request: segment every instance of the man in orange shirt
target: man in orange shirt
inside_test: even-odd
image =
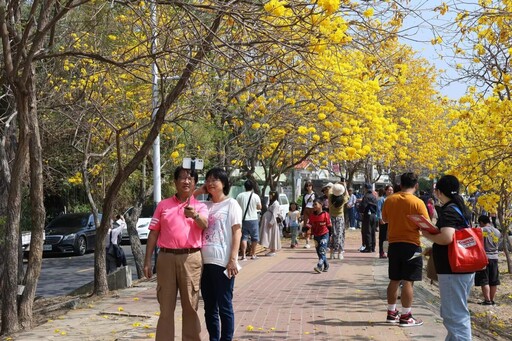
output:
[[[388,240],[389,244],[388,253],[389,264],[388,273],[390,281],[387,290],[388,309],[386,322],[397,323],[402,327],[418,326],[424,323],[420,320],[414,318],[411,313],[413,297],[413,282],[422,280],[422,273],[423,263],[419,229],[407,219],[407,215],[414,214],[420,214],[429,218],[427,209],[423,201],[414,195],[418,187],[418,176],[413,173],[403,173],[400,179],[401,191],[391,195],[384,201],[382,212],[382,220],[388,223]],[[400,283],[402,283],[401,299],[402,307],[401,315],[396,308]]]

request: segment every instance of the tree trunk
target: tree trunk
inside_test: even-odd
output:
[[[19,307],[19,321],[23,329],[27,329],[32,327],[32,322],[33,304],[38,281],[40,275],[42,263],[42,246],[44,242],[43,235],[45,220],[45,210],[43,200],[44,197],[43,182],[42,150],[37,111],[36,92],[34,78],[31,76],[28,82],[29,92],[29,103],[30,114],[28,118],[30,137],[29,151],[30,163],[30,195],[32,226],[29,261],[24,281],[23,282],[25,289],[21,297]]]
[[[4,268],[2,294],[3,299],[2,304],[2,319],[1,334],[7,334],[18,331],[20,327],[18,319],[17,307],[18,277],[18,250],[21,209],[22,187],[28,156],[29,133],[27,124],[29,111],[28,104],[21,99],[24,97],[20,95],[16,97],[18,111],[19,127],[18,147],[16,153],[11,175],[11,181],[9,189],[6,226],[10,226],[5,235],[5,263],[10,265]]]

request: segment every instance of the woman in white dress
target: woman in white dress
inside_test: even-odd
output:
[[[274,191],[269,191],[269,205],[267,211],[263,214],[261,222],[260,233],[260,244],[265,247],[268,248],[270,252],[265,255],[267,256],[275,256],[277,251],[281,249],[281,238],[280,234],[279,223],[283,218],[280,207],[278,199],[278,193]]]

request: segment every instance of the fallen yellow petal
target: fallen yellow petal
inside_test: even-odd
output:
[[[122,307],[118,307],[118,311],[121,311],[119,312],[124,311],[124,308]]]
[[[155,333],[149,333],[148,336],[148,338],[155,338]]]
[[[54,332],[55,333],[60,333],[60,330],[59,329],[55,329]]]
[[[131,325],[134,327],[138,327],[142,324],[139,322],[135,322]]]
[[[311,333],[309,332],[304,332],[304,334],[309,335]]]
[[[269,329],[273,331],[275,330],[275,327],[273,327],[271,328]]]
[[[253,331],[254,329],[255,328],[251,325],[248,325],[246,328],[247,331]]]
[[[63,331],[59,334],[64,336],[67,335],[67,332]]]
[[[155,312],[154,315],[159,316],[160,316],[160,312]]]
[[[140,298],[136,297],[132,299],[135,301],[139,301],[139,299]]]

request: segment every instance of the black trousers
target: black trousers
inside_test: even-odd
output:
[[[379,224],[379,253],[381,256],[384,252],[383,244],[387,239],[388,224],[386,223],[384,224]]]
[[[375,251],[376,243],[376,230],[378,222],[375,214],[363,214],[362,225],[363,244],[367,250]]]

